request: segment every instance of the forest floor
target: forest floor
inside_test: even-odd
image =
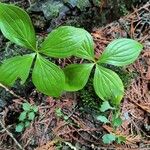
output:
[[[65,24],[73,25],[77,26],[77,22],[79,21],[82,28],[86,24],[86,29],[91,32],[95,43],[95,53],[97,57],[101,54],[106,46],[115,38],[124,37],[135,39],[144,45],[144,48],[139,58],[135,62],[134,64],[121,68],[113,68],[119,75],[125,85],[125,95],[121,103],[121,117],[123,121],[122,125],[117,129],[116,134],[125,137],[126,141],[122,144],[115,143],[107,145],[102,142],[102,136],[106,133],[113,133],[113,129],[110,125],[105,125],[95,119],[100,112],[99,107],[101,103],[98,97],[94,93],[94,91],[91,86],[92,84],[90,80],[84,89],[76,93],[65,93],[57,100],[51,97],[48,97],[38,92],[29,79],[25,85],[16,84],[13,88],[9,89],[1,84],[0,91],[0,150],[15,150],[19,149],[30,150],[91,150],[123,150],[127,149],[134,150],[132,149],[140,150],[144,149],[146,150],[150,149],[150,2],[148,2],[135,9],[132,12],[125,16],[115,21],[111,18],[108,17],[109,21],[101,24],[97,24],[93,21],[90,27],[90,21],[94,14],[89,20],[83,21],[82,19],[87,16],[72,18],[72,13],[78,13],[74,8],[69,16],[65,11],[66,16],[60,16],[54,19],[49,19],[50,16],[44,17],[42,11],[37,10],[37,6],[32,7],[31,13],[31,17],[39,37],[43,37],[55,27]],[[29,127],[25,129],[22,133],[16,133],[15,128],[18,121],[18,117],[22,110],[22,104],[27,100],[30,104],[34,104],[38,106],[38,112],[34,120]],[[13,55],[18,55],[18,53],[25,53],[25,51],[14,45],[9,43],[0,34],[0,61]],[[71,62],[81,62],[82,60],[74,58],[70,58],[68,59],[60,59],[58,63],[63,67]],[[26,1],[24,1],[16,3],[27,9],[30,4]],[[108,116],[111,118],[111,112],[108,112]],[[97,11],[96,6],[94,11]],[[92,10],[89,9],[90,14]],[[39,7],[40,4],[36,3]]]

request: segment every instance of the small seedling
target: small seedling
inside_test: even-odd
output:
[[[106,144],[110,144],[115,141],[119,144],[126,141],[126,138],[123,136],[117,135],[116,133],[116,129],[122,125],[122,120],[120,116],[120,112],[119,109],[111,106],[108,101],[104,101],[106,102],[103,102],[100,108],[100,110],[103,114],[104,113],[108,110],[111,110],[112,112],[112,119],[110,120],[104,115],[106,114],[97,116],[97,118],[96,119],[101,122],[105,124],[110,124],[112,126],[113,130],[113,132],[109,134],[104,134],[102,138],[103,142]]]
[[[36,114],[38,111],[38,107],[36,105],[32,105],[29,103],[24,103],[22,104],[23,112],[20,114],[19,119],[18,117],[20,123],[16,125],[16,132],[21,132],[26,128],[30,126],[31,120],[32,122],[35,118]]]

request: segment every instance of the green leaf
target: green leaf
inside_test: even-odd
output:
[[[32,108],[35,113],[38,112],[38,107],[35,105],[33,105]]]
[[[123,38],[121,39],[117,39],[113,41],[108,45],[103,53],[99,59],[98,63],[104,63],[111,64],[117,66],[123,66],[133,63],[137,58],[142,50],[143,46],[141,44],[134,40],[130,39]]]
[[[33,112],[29,112],[28,115],[28,119],[32,121],[33,121],[35,117],[35,113]]]
[[[41,56],[39,55],[38,54],[36,60],[32,75],[32,79],[34,84],[39,91],[47,95],[56,97],[60,96],[63,90],[64,90],[65,78],[63,71],[56,65],[47,60]]]
[[[99,115],[98,117],[97,115],[97,120],[102,122],[105,123],[110,123],[110,122],[105,116]]]
[[[120,127],[122,124],[122,120],[120,116],[116,117],[118,118],[113,118],[112,121],[113,127]]]
[[[9,4],[0,3],[0,28],[4,36],[11,41],[21,46],[34,50],[36,49],[36,43],[35,32],[30,18],[26,12],[20,8],[16,6]]]
[[[25,127],[29,127],[30,125],[30,121],[26,121],[25,123]]]
[[[88,39],[88,32],[83,29],[79,28],[77,28],[70,26],[63,26],[56,29],[51,32],[43,43],[42,43],[40,51],[42,53],[49,56],[60,58],[68,57],[76,53],[77,50],[83,49],[83,48],[82,44],[86,42],[84,41],[87,41],[87,43],[91,40]],[[93,58],[94,53],[94,51],[92,56]],[[88,41],[86,40],[90,40]]]
[[[18,56],[5,60],[1,66],[0,67],[0,82],[3,84],[10,86],[12,86],[14,83],[18,78],[21,79],[21,84],[25,83],[25,82],[29,75],[30,70],[33,60],[35,56],[35,54],[29,54],[22,56]]]
[[[56,29],[51,32],[43,43],[42,43],[40,51],[42,53],[49,56],[60,58],[68,57],[72,55],[78,56],[82,58],[93,60],[94,58],[94,46],[92,38],[90,34],[85,30],[80,28],[76,28],[71,26],[63,26]]]
[[[30,111],[31,109],[31,104],[27,103],[23,103],[22,106],[23,106],[23,110],[26,111]]]
[[[20,114],[19,119],[19,121],[24,121],[26,118],[27,113],[28,112],[24,111]]]
[[[113,134],[105,134],[102,138],[104,143],[107,144],[109,144],[116,140],[116,136]]]
[[[101,106],[100,109],[101,112],[104,112],[110,109],[114,109],[115,108],[111,107],[108,101],[104,101]]]
[[[126,137],[122,136],[118,136],[117,138],[117,142],[118,144],[125,143],[126,139]]]
[[[96,65],[96,68],[94,76],[94,88],[97,95],[103,100],[111,100],[113,104],[117,104],[116,105],[120,104],[120,102],[123,96],[124,90],[123,84],[121,80],[117,74],[109,69],[103,67],[98,65]]]
[[[94,44],[92,36],[91,36],[86,30],[83,34],[84,37],[81,45],[79,49],[78,48],[76,54],[73,55],[81,58],[90,60],[94,61]]]
[[[20,124],[16,125],[16,132],[22,132],[24,129],[24,123],[18,123]]]
[[[95,64],[72,64],[68,66],[64,69],[65,77],[66,77],[66,81],[65,88],[63,88],[67,91],[77,91],[83,88],[86,84],[90,75],[92,69],[94,65]]]

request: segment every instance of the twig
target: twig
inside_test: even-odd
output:
[[[77,148],[71,144],[71,143],[67,142],[64,141],[64,142],[67,146],[69,146],[72,150],[77,150]],[[63,141],[62,141],[63,142]]]
[[[28,0],[28,2],[31,8],[32,2],[31,4],[31,0]]]
[[[24,150],[24,149],[17,141],[14,137],[12,133],[7,130],[7,128],[5,128],[4,123],[3,125],[2,120],[0,120],[0,124],[1,126],[6,132],[14,141],[18,147],[22,150]]]
[[[10,91],[7,87],[0,83],[0,87],[4,88],[5,90],[15,97],[23,101],[27,101],[25,99],[21,97],[16,94],[11,90]]]

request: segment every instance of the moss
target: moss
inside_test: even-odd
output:
[[[94,73],[93,71],[90,77],[88,82],[84,88],[78,92],[79,97],[80,101],[80,105],[85,109],[95,110],[99,110],[99,107],[102,102],[102,101],[96,94],[93,87],[93,77]],[[109,65],[107,65],[107,69],[108,68],[112,70],[118,74],[122,81],[124,85],[125,89],[127,89],[127,88],[130,84],[132,79],[136,77],[137,76],[137,72],[135,72],[129,73],[125,68],[121,67],[117,67]]]
[[[121,0],[119,4],[119,11],[120,15],[124,15],[122,16],[127,15],[128,11],[126,3],[122,0]]]
[[[93,87],[93,74],[95,73],[92,73],[89,79],[87,84],[86,85],[82,90],[78,91],[78,93],[77,93],[79,96],[80,101],[80,105],[84,108],[92,110],[92,109],[97,110],[99,110],[100,103],[102,102],[101,100],[96,94]]]

